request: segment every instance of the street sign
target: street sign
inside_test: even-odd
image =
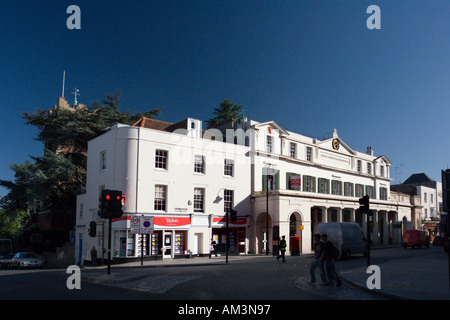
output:
[[[130,220],[130,232],[133,234],[139,234],[140,232],[140,220],[141,220],[139,216],[132,216]]]
[[[141,220],[140,227],[140,234],[147,234],[151,233],[154,229],[154,221],[153,217],[148,217],[144,216],[139,220]]]

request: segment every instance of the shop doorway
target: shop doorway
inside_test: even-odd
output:
[[[203,234],[201,233],[195,233],[194,235],[194,239],[193,250],[192,254],[197,255],[198,255],[204,252],[202,250]]]
[[[264,212],[260,213],[256,219],[255,229],[256,239],[256,247],[259,253],[266,253],[269,247],[269,252],[272,245],[272,238],[273,234],[272,225],[272,217]]]
[[[293,212],[295,213],[292,213],[289,219],[290,223],[289,228],[289,246],[290,254],[293,255],[298,255],[302,253],[301,247],[302,239],[302,224],[301,215],[297,212]]]
[[[245,254],[245,246],[246,234],[245,229],[243,230],[238,230],[237,237],[238,235],[238,241],[237,239],[238,245],[238,254]]]
[[[164,257],[171,257],[172,255],[172,232],[165,232],[164,235]]]

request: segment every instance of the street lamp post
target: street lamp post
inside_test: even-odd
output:
[[[263,163],[267,165],[266,170],[266,255],[270,254],[269,253],[269,170],[271,165],[273,164],[265,162]],[[272,180],[272,187],[274,182]]]
[[[268,172],[268,168],[267,170],[266,175],[266,255],[270,254],[269,253],[269,211],[268,207],[269,191]]]

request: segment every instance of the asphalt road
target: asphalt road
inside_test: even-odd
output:
[[[68,290],[66,283],[69,276],[65,269],[21,270],[0,270],[0,299],[5,300],[150,300],[174,300],[183,301],[206,300],[238,300],[242,301],[295,300],[377,300],[382,298],[365,292],[346,284],[341,288],[330,288],[308,285],[311,255],[287,257],[287,263],[278,262],[274,257],[256,257],[239,261],[230,260],[230,264],[212,264],[193,266],[178,266],[154,268],[146,267],[129,267],[113,268],[114,272],[147,273],[147,278],[130,282],[108,285],[82,281],[80,289]],[[379,262],[427,254],[440,248],[416,249],[389,248],[385,249],[373,250],[371,256],[371,264]],[[356,256],[350,260],[337,263],[339,268],[343,270],[366,264],[366,257]],[[105,268],[94,272],[106,272]],[[82,274],[86,270],[81,268]]]

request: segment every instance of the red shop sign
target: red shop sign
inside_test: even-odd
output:
[[[155,227],[179,227],[188,226],[191,224],[190,217],[154,217],[154,223]]]
[[[246,225],[247,223],[247,218],[245,217],[237,217],[237,220],[234,222],[233,223],[229,222],[229,225],[234,225],[232,226],[239,225]],[[216,224],[225,224],[226,222],[226,217],[214,217],[213,219],[213,223]]]

